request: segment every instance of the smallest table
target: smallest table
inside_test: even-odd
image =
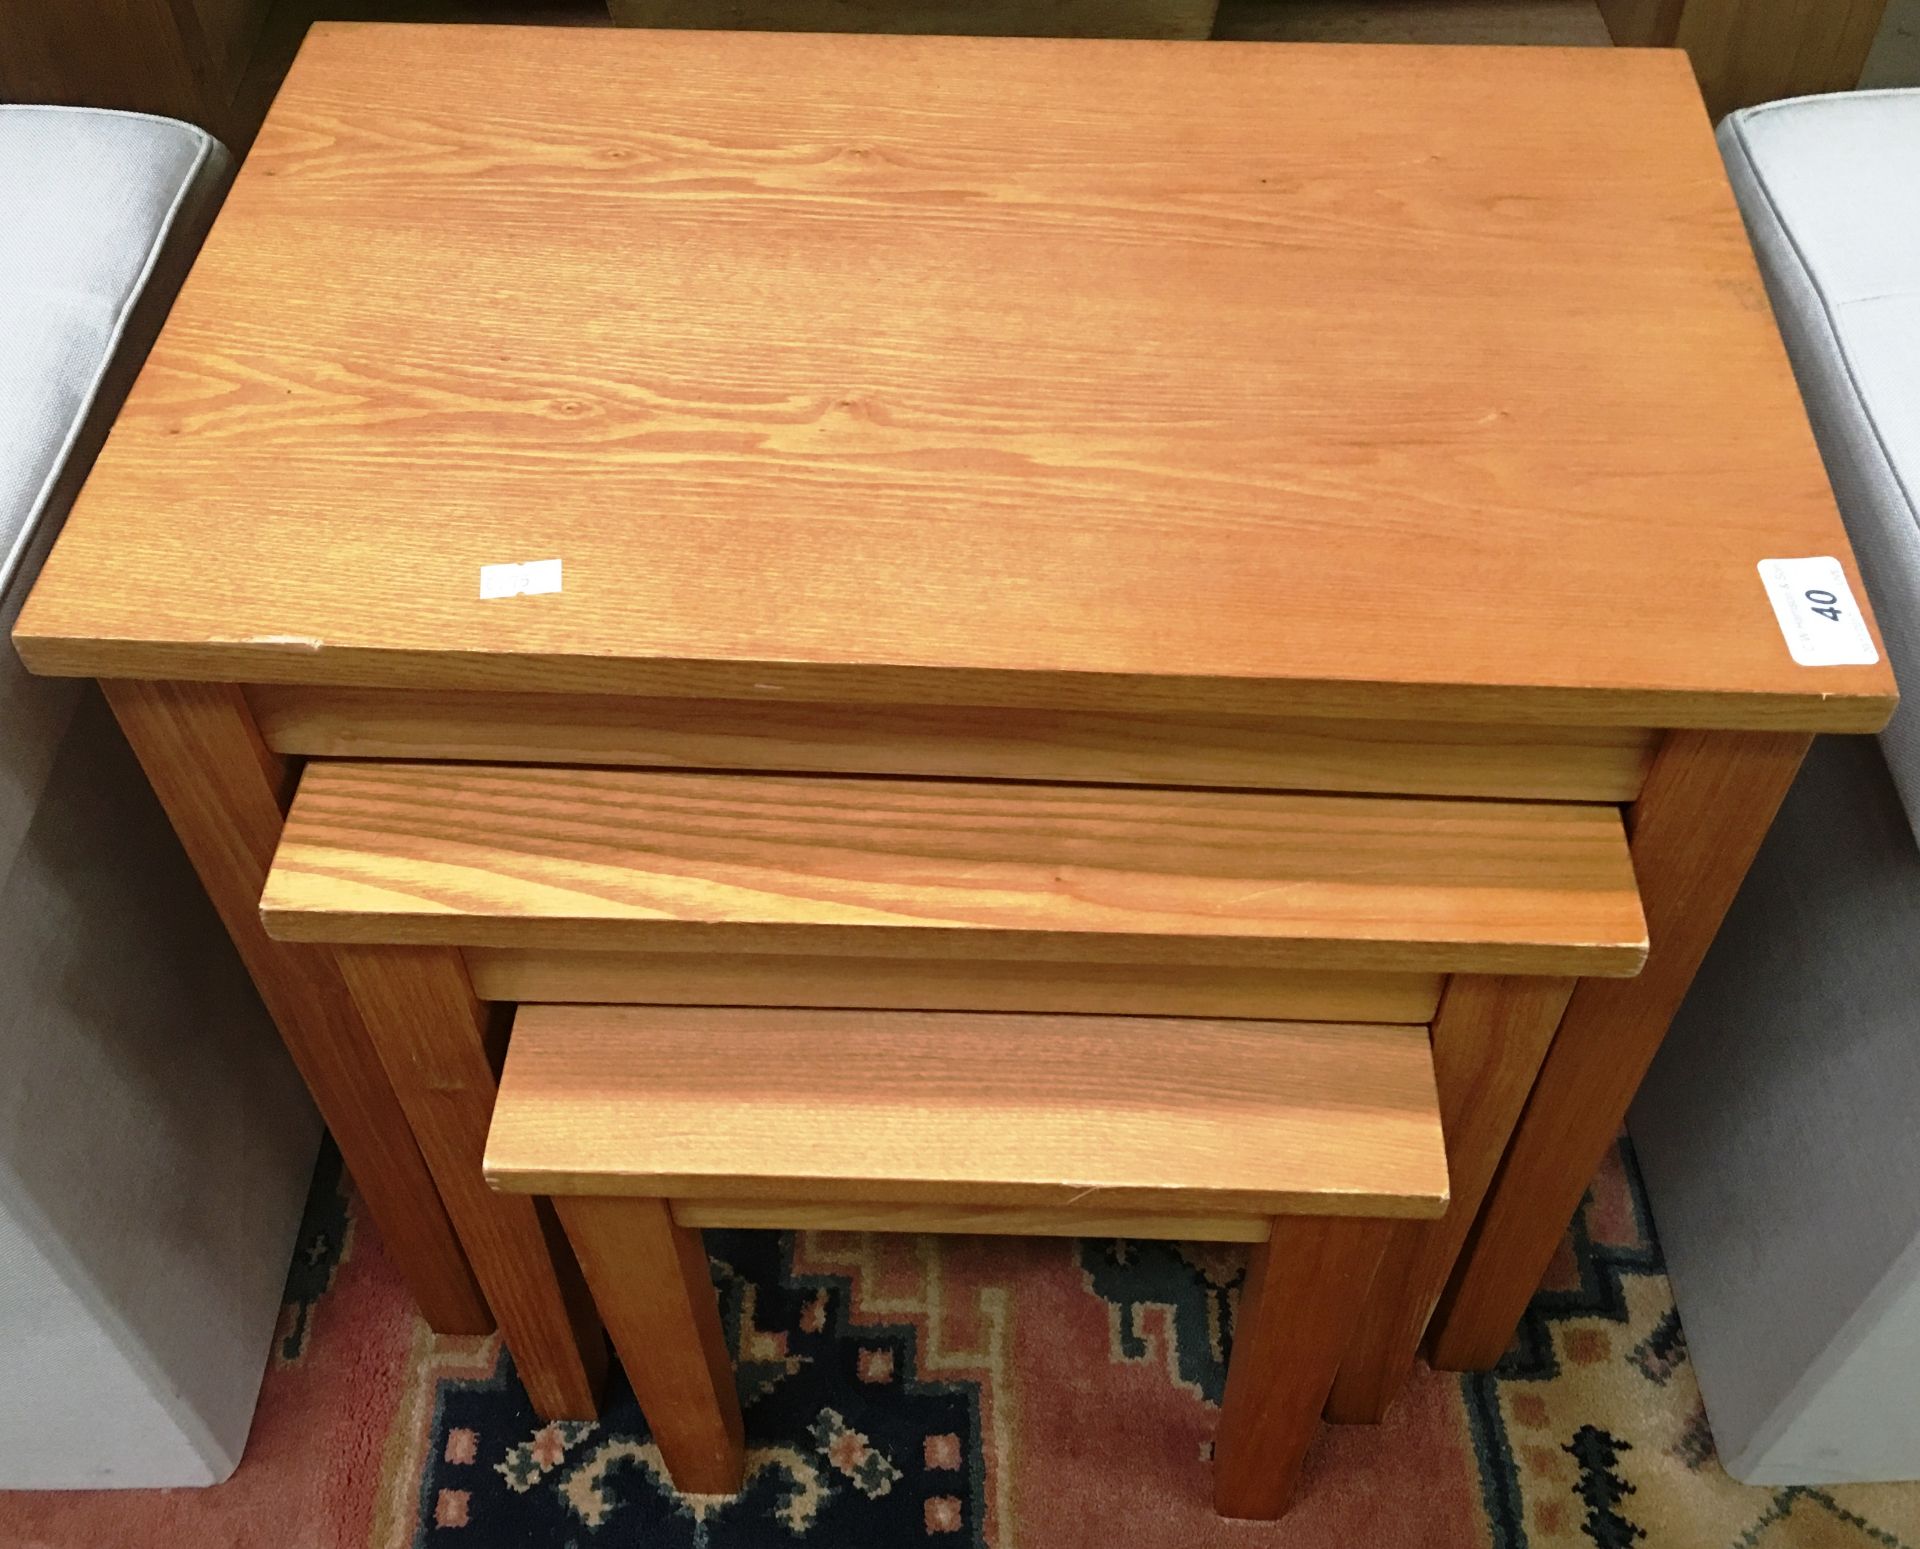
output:
[[[784,1003],[1096,1013],[1135,993],[1163,1012],[1431,1026],[1453,1194],[1444,1218],[1395,1239],[1332,1412],[1378,1414],[1438,1301],[1433,1354],[1456,1365],[1497,1358],[1813,732],[1881,726],[1894,690],[1685,60],[1656,53],[695,34],[338,25],[314,28],[15,633],[34,670],[106,678],[117,711],[289,1041],[430,1321],[449,1330],[500,1321],[545,1412],[590,1410],[602,1354],[574,1264],[541,1205],[488,1192],[480,1165],[497,1086],[491,1002],[724,999],[744,971]],[[511,776],[516,765],[863,777],[828,872],[765,865],[766,796],[670,796],[676,823],[622,840],[676,896],[618,895],[678,943],[525,942],[526,887],[493,941],[272,941],[257,911],[295,780],[306,808],[391,770],[362,759]],[[1367,916],[1348,834],[1460,837],[1505,822],[1594,824],[1600,873],[1489,842],[1448,914]],[[949,868],[985,833],[980,884],[848,902],[877,811],[971,792],[997,781],[1062,849],[1034,868],[994,808],[898,828]],[[915,914],[1005,972],[827,968],[761,907],[784,896],[796,930],[888,931]],[[1116,855],[1105,809],[1194,791],[1178,861]],[[1139,916],[1182,921],[1187,961],[1132,967],[1098,938],[1150,935]],[[420,895],[403,852],[396,879],[342,878],[347,917]],[[1078,917],[1072,955],[982,957],[1004,929],[1055,930]],[[726,922],[767,925],[746,971],[700,952]],[[1637,912],[1590,915],[1620,881],[1625,808]],[[414,802],[436,842],[487,837],[481,826]],[[579,812],[539,796],[538,831],[564,843]],[[284,875],[362,853],[296,842]],[[1272,816],[1329,801],[1305,836]],[[1290,898],[1323,913],[1275,928]],[[605,896],[577,875],[548,896]]]
[[[488,1177],[505,1188],[553,1196],[665,1460],[682,1490],[734,1494],[746,1478],[740,1406],[697,1226],[1097,1234],[1254,1240],[1254,1265],[1239,1301],[1215,1455],[1215,1504],[1227,1516],[1274,1517],[1285,1508],[1354,1320],[1393,1222],[1436,1217],[1446,1204],[1446,1161],[1424,1030],[1115,1017],[571,1006],[528,1009],[517,1018],[488,1151]],[[742,1081],[745,1069],[780,1070],[779,1082]]]

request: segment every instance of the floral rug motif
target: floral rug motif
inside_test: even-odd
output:
[[[684,1497],[676,1492],[623,1375],[616,1372],[599,1421],[545,1425],[535,1417],[505,1355],[484,1376],[440,1378],[420,1502],[421,1536],[434,1542],[438,1529],[477,1527],[479,1542],[558,1544],[580,1541],[740,1549],[767,1543],[770,1528],[792,1542],[899,1544],[929,1537],[953,1547],[983,1545],[977,1383],[923,1380],[918,1368],[919,1331],[911,1322],[855,1321],[849,1316],[850,1281],[834,1273],[796,1274],[791,1240],[768,1232],[712,1232],[707,1243],[748,1430],[747,1485],[736,1498]]]
[[[203,1491],[0,1496],[0,1549],[898,1549],[1335,1549],[1920,1549],[1920,1485],[1778,1490],[1738,1486],[1720,1471],[1643,1196],[1625,1144],[1609,1156],[1501,1367],[1461,1379],[1420,1369],[1381,1427],[1330,1427],[1309,1457],[1295,1509],[1279,1524],[1225,1523],[1209,1510],[1210,1451],[1246,1255],[1227,1244],[713,1231],[706,1239],[746,1416],[749,1483],[735,1498],[683,1497],[672,1489],[638,1408],[617,1369],[602,1416],[590,1423],[542,1424],[531,1411],[497,1339],[435,1339],[419,1323],[335,1159],[318,1171],[246,1460],[231,1482]]]

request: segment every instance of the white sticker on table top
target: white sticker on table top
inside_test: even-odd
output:
[[[1840,562],[1833,555],[1762,560],[1757,566],[1779,625],[1794,661],[1803,666],[1869,665],[1879,662],[1879,654]]]
[[[562,561],[559,557],[523,563],[505,563],[480,566],[479,599],[488,600],[516,596],[555,593],[562,592]]]

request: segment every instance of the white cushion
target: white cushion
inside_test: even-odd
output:
[[[1920,835],[1920,90],[1893,90],[1792,99],[1732,113],[1720,126],[1720,141],[1814,427],[1905,698],[1881,742],[1915,833]]]
[[[196,127],[162,118],[81,108],[0,105],[0,636],[7,635],[125,390],[158,327],[224,182],[229,157],[219,144]],[[0,638],[0,879],[13,860],[76,702],[77,685],[27,677],[9,643]]]
[[[0,1490],[208,1484],[232,1471],[246,1438],[317,1140],[317,1117],[105,704],[82,684],[30,677],[0,640],[0,1125]],[[157,118],[71,108],[0,107],[0,631],[6,630],[175,291],[224,181],[227,154],[199,129]]]
[[[197,235],[207,198],[225,172],[226,153],[216,140],[191,125],[152,116],[76,108],[0,105],[0,338],[7,342],[0,354],[0,598],[5,598],[33,537],[53,502],[61,475],[139,301],[171,240]]]

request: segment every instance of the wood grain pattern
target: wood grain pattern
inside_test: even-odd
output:
[[[1214,1447],[1215,1509],[1229,1518],[1273,1519],[1290,1504],[1304,1455],[1319,1432],[1322,1407],[1354,1321],[1366,1300],[1389,1228],[1388,1223],[1350,1220],[1276,1219],[1269,1243],[1255,1253],[1237,1307],[1232,1351]]]
[[[1736,108],[1793,95],[1849,90],[1857,85],[1885,12],[1886,0],[1685,0],[1677,18],[1673,41],[1685,49],[1694,67],[1710,112],[1716,116]]]
[[[439,1333],[477,1335],[495,1326],[436,1187],[332,954],[327,949],[284,945],[265,936],[256,905],[282,824],[282,802],[292,783],[287,765],[264,747],[238,690],[228,685],[108,682],[102,688],[312,1095],[395,1264],[427,1323]]]
[[[1382,1419],[1411,1372],[1420,1341],[1520,1115],[1575,985],[1568,979],[1457,976],[1450,980],[1431,1036],[1452,1194],[1445,1215],[1439,1221],[1396,1224],[1384,1248],[1379,1275],[1362,1311],[1328,1398],[1327,1419],[1371,1424]]]
[[[1446,1172],[1425,1032],[1418,1028],[1155,1019],[720,1009],[526,1006],[517,1015],[486,1155],[486,1177],[498,1187],[538,1193],[1019,1207],[1181,1215],[1337,1213],[1433,1217],[1445,1206]]]
[[[1304,1021],[1428,1023],[1440,999],[1438,975],[1338,973],[1164,964],[962,961],[755,953],[576,952],[470,947],[464,952],[477,992],[483,999],[506,1002],[664,1004],[1207,1016]]]
[[[1657,737],[1644,729],[1078,712],[930,705],[835,705],[529,694],[427,693],[259,684],[247,693],[270,747],[284,753],[313,756],[744,769],[1620,802],[1638,795]]]
[[[1102,1210],[1073,1206],[1054,1208],[944,1205],[921,1203],[858,1203],[703,1199],[673,1201],[673,1218],[687,1227],[1085,1237],[1121,1237],[1183,1241],[1266,1242],[1272,1224],[1268,1217],[1251,1215],[1176,1215]]]
[[[435,688],[1581,723],[1877,729],[1894,703],[1886,667],[1799,668],[1787,654],[1754,567],[1764,557],[1849,551],[1696,91],[1678,58],[1652,51],[1455,49],[317,25],[22,616],[16,638],[37,671]],[[562,593],[480,601],[478,566],[557,555],[566,563]]]
[[[486,1009],[473,997],[457,953],[413,948],[351,947],[338,951],[338,962],[407,1119],[452,1215],[534,1409],[544,1420],[595,1419],[606,1368],[606,1342],[579,1270],[545,1202],[495,1194],[486,1187],[480,1164],[496,1096]]]
[[[656,1199],[561,1198],[553,1201],[581,1263],[662,1458],[679,1490],[696,1495],[729,1496],[740,1490],[744,1471],[743,1421],[707,1259],[698,1232],[674,1223],[664,1202]]]
[[[1215,0],[607,0],[614,22],[627,26],[749,30],[1046,37],[1206,39],[1212,31]]]
[[[270,933],[293,939],[682,951],[728,950],[1084,962],[1121,960],[1416,972],[1466,970],[1635,973],[1644,955],[1644,931],[1618,810],[1605,807],[799,777],[676,774],[543,767],[344,763],[311,765],[297,796],[260,905]]]
[[[1654,943],[1644,974],[1629,984],[1586,980],[1577,987],[1480,1213],[1432,1321],[1429,1356],[1445,1370],[1486,1370],[1501,1357],[1600,1159],[1619,1132],[1626,1110],[1803,759],[1810,739],[1789,735],[1679,733],[1667,737],[1641,801],[1632,809],[1632,842]]]

